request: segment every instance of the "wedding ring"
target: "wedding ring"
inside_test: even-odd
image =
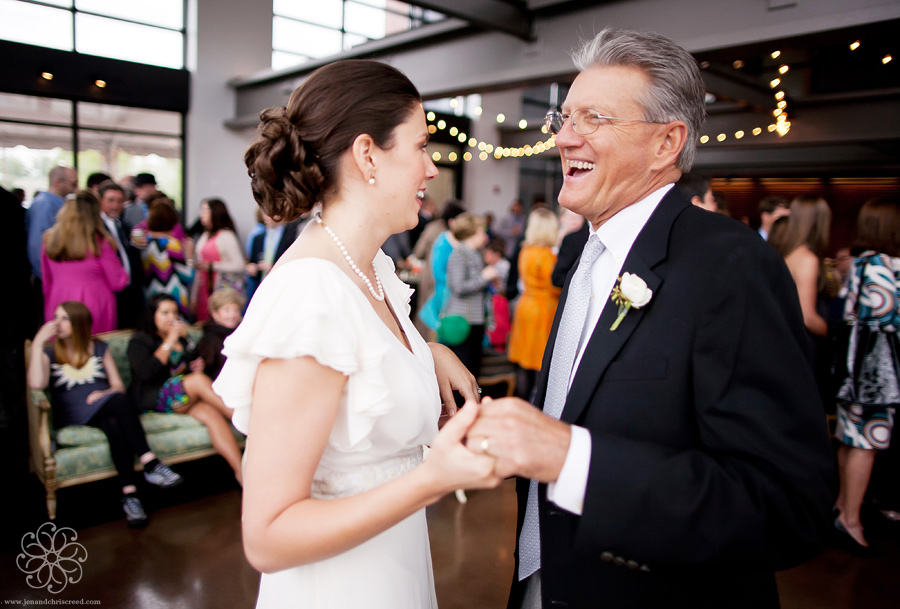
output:
[[[489,440],[487,437],[483,437],[481,441],[480,446],[481,452],[484,454],[489,454]]]

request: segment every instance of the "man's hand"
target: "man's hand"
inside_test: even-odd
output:
[[[544,414],[531,404],[518,398],[504,398],[496,400],[484,398],[481,403],[479,417],[467,433],[467,448],[478,453],[486,452],[496,458],[495,473],[503,478],[515,475],[544,482],[553,482],[557,480],[567,455],[571,433],[570,426]]]

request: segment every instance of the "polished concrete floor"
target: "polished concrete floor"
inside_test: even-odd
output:
[[[239,531],[240,493],[223,461],[214,458],[175,467],[188,481],[174,490],[145,489],[145,501],[152,520],[146,530],[128,530],[118,509],[115,486],[110,480],[60,491],[58,527],[72,527],[86,552],[81,579],[68,583],[57,595],[29,587],[25,576],[15,564],[23,535],[46,522],[40,486],[32,478],[24,482],[22,492],[0,499],[6,517],[0,548],[0,606],[10,601],[100,601],[92,604],[108,608],[139,609],[248,609],[253,607],[259,577],[243,558]],[[461,506],[452,495],[427,509],[438,597],[442,609],[504,609],[513,566],[515,503],[513,484],[508,481],[496,490],[469,493],[469,502]],[[833,548],[804,565],[777,575],[784,609],[892,609],[900,606],[896,577],[900,574],[900,524],[873,519],[868,530],[878,540],[882,555],[876,558],[857,557]]]

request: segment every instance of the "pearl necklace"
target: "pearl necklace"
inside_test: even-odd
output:
[[[321,215],[317,213],[314,217],[317,223],[321,225],[325,231],[333,240],[339,248],[351,268],[364,282],[373,298],[379,302],[384,301],[385,297],[382,283],[376,267],[373,262],[373,269],[375,277],[375,281],[378,288],[377,293],[369,278],[356,264],[341,241],[329,226],[322,220]]]

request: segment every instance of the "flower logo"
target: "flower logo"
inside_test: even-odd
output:
[[[615,331],[627,313],[632,308],[640,308],[646,305],[652,297],[653,293],[648,287],[645,281],[636,275],[631,273],[626,272],[620,277],[611,294],[611,299],[613,303],[619,305],[618,316],[609,331]]]
[[[77,583],[82,578],[82,564],[87,560],[87,551],[83,545],[76,542],[77,534],[72,528],[57,528],[53,522],[46,522],[38,528],[37,533],[26,533],[21,541],[22,552],[16,558],[17,567],[27,575],[26,582],[33,588],[47,588],[48,592],[56,594],[64,590],[68,583]]]

